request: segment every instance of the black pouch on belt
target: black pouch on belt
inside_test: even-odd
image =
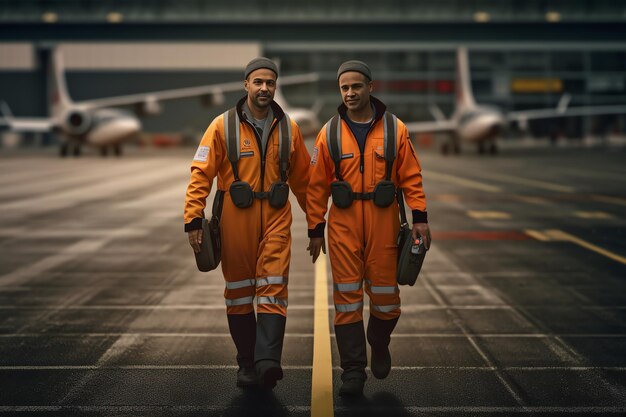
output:
[[[395,186],[393,182],[389,180],[380,180],[376,185],[373,192],[374,193],[373,200],[374,204],[379,207],[386,207],[390,206],[393,202],[396,196],[396,190]]]
[[[331,183],[331,192],[333,204],[339,208],[345,208],[350,207],[353,201],[353,194],[352,189],[349,183],[345,181],[336,181]]]
[[[268,200],[271,207],[277,208],[281,208],[285,206],[288,200],[289,194],[289,187],[287,183],[283,181],[278,181],[271,184]]]
[[[249,183],[242,181],[234,181],[231,185],[229,189],[230,196],[233,203],[236,207],[241,208],[246,208],[251,206],[253,201],[254,195]]]

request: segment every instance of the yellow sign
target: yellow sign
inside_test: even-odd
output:
[[[521,79],[513,79],[511,83],[511,91],[517,93],[535,93],[558,92],[563,92],[563,84],[561,79],[552,78],[542,79]]]

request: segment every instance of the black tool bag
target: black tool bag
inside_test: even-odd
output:
[[[202,240],[200,252],[195,253],[196,264],[199,270],[203,272],[207,272],[216,269],[221,260],[220,218],[223,204],[224,191],[218,190],[214,199],[212,212],[212,216],[210,220],[202,219]]]
[[[412,230],[407,221],[402,194],[402,190],[398,188],[397,197],[400,211],[401,225],[397,240],[398,249],[397,258],[397,273],[396,277],[399,285],[405,285],[414,286],[422,266],[425,257],[426,251],[423,241],[420,236],[418,245],[414,243],[412,236]]]
[[[337,114],[327,122],[327,144],[330,154],[335,166],[335,173],[336,181],[331,183],[331,194],[334,205],[339,208],[347,208],[351,206],[354,200],[373,200],[374,204],[379,207],[389,207],[394,201],[396,194],[395,184],[391,180],[392,169],[396,154],[397,118],[392,114],[386,111],[383,117],[384,123],[384,133],[385,175],[385,179],[378,182],[372,193],[355,193],[349,183],[343,180],[340,169],[341,155],[341,119]]]

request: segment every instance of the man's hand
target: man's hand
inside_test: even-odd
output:
[[[188,236],[189,242],[195,253],[199,253],[201,249],[200,250],[200,246],[202,243],[202,229],[196,229],[198,230],[194,230],[187,232]]]
[[[320,253],[320,248],[326,255],[325,238],[323,237],[316,238],[310,238],[310,243],[307,249],[312,257],[312,262],[315,263]]]
[[[431,241],[431,235],[429,227],[427,223],[414,223],[412,229],[412,237],[414,242],[421,236],[424,242],[424,246],[427,251],[430,247]]]

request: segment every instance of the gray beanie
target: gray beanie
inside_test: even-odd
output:
[[[247,79],[250,73],[258,69],[264,68],[269,69],[275,73],[278,78],[278,69],[276,64],[271,60],[265,57],[258,57],[251,60],[247,65],[245,69],[245,75],[244,79]]]
[[[339,79],[340,75],[346,72],[351,71],[355,71],[365,75],[371,82],[372,78],[371,71],[369,67],[366,63],[358,60],[350,60],[341,64],[337,72],[337,79]]]

